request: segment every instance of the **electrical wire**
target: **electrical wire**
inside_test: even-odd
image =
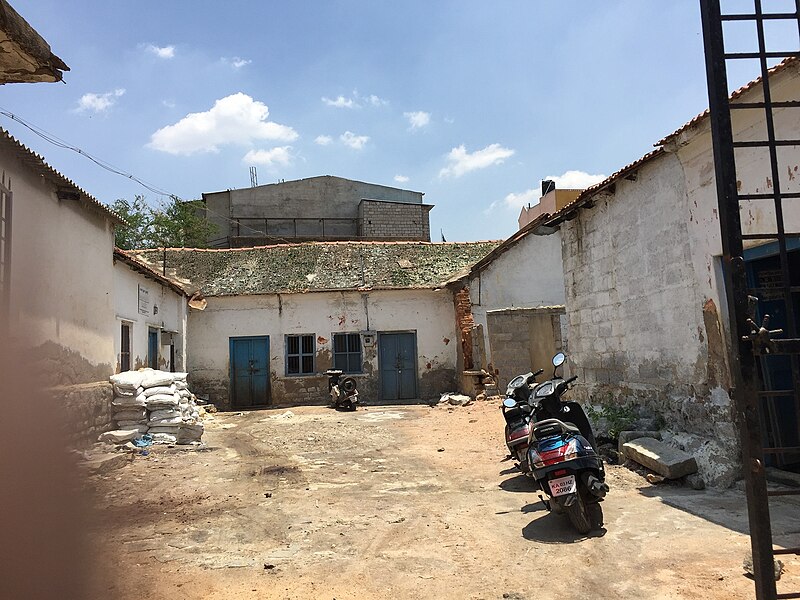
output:
[[[74,152],[86,158],[105,170],[133,181],[150,191],[161,196],[165,196],[178,201],[185,201],[178,196],[123,170],[100,158],[93,155],[22,118],[9,110],[0,106],[0,115],[3,115],[27,128],[36,135],[54,146]],[[266,233],[210,209],[204,205],[205,212],[220,218],[232,224],[236,223],[239,228],[243,227],[250,232],[266,236]],[[287,244],[292,242],[284,238],[274,238]],[[162,208],[165,206],[163,200],[158,200]],[[226,238],[219,238],[216,242]]]

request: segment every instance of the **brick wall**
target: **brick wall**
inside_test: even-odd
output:
[[[474,322],[471,307],[469,288],[466,286],[454,293],[454,302],[456,318],[456,326],[459,333],[461,348],[463,359],[463,370],[469,370],[474,369],[472,333],[473,335]]]
[[[401,239],[430,241],[429,211],[431,207],[426,205],[362,200],[359,209],[360,237],[371,239]]]

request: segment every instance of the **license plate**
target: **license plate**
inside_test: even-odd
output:
[[[574,475],[564,477],[555,479],[548,481],[551,491],[553,496],[560,496],[576,492],[576,481]]]

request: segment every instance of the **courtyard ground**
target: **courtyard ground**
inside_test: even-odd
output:
[[[220,414],[206,423],[205,451],[160,447],[109,474],[92,477],[87,484],[96,504],[89,535],[95,551],[92,597],[173,599],[416,598],[606,599],[753,598],[753,585],[740,568],[748,547],[744,495],[738,490],[700,492],[668,484],[654,486],[624,466],[608,466],[609,495],[604,504],[606,528],[587,537],[576,534],[565,518],[547,513],[528,483],[505,458],[500,411],[495,403],[482,402],[466,407],[425,406],[365,407],[351,413],[316,407]],[[797,505],[782,501],[773,508],[785,534],[800,532]],[[800,590],[800,561],[790,557],[778,589]]]

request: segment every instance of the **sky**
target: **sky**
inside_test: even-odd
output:
[[[521,206],[538,201],[542,178],[554,179],[561,188],[589,186],[650,151],[654,143],[708,107],[699,8],[697,0],[511,0],[495,2],[472,0],[402,1],[363,0],[227,2],[41,0],[13,5],[70,67],[62,83],[5,85],[0,92],[0,108],[164,192],[185,199],[199,198],[202,193],[250,186],[250,167],[256,166],[259,185],[326,174],[424,192],[424,202],[435,205],[430,215],[433,240],[466,241],[504,238],[515,232]],[[75,152],[53,145],[9,117],[0,114],[0,125],[105,204],[140,194],[156,206],[165,196],[103,169]],[[729,73],[731,89],[757,76],[757,65],[750,62]],[[768,31],[767,44],[797,43],[797,29]],[[751,37],[735,22],[725,36],[731,50]],[[732,10],[748,8],[747,0],[725,0]],[[794,2],[767,0],[779,7]]]

